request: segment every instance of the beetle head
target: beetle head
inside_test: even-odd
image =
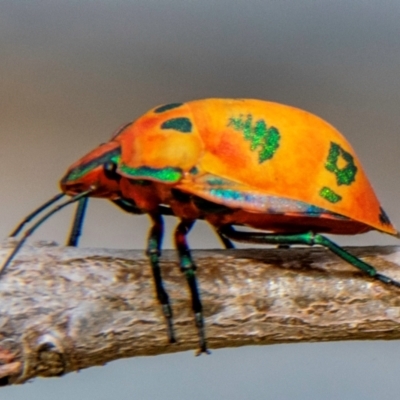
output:
[[[66,173],[60,182],[61,189],[65,194],[73,196],[95,187],[90,196],[114,199],[119,197],[119,182],[120,176],[116,173],[117,164],[119,160],[121,151],[119,142],[112,141],[101,145],[70,166]]]

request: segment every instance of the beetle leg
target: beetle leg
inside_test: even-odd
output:
[[[386,284],[390,284],[395,286],[400,287],[400,282],[398,282],[389,277],[388,277],[377,272],[377,270],[372,266],[364,262],[358,258],[349,253],[345,250],[327,238],[321,235],[317,234],[314,237],[314,244],[318,244],[323,246],[329,249],[337,255],[352,265],[358,268],[372,277]]]
[[[371,265],[354,256],[339,246],[329,239],[321,235],[310,232],[295,234],[281,234],[249,232],[243,232],[237,231],[231,226],[225,226],[219,229],[221,234],[233,240],[249,243],[271,244],[284,245],[294,245],[299,244],[312,246],[313,245],[320,245],[327,248],[344,260],[355,267],[366,273],[373,278],[378,280],[386,284],[390,284],[400,288],[400,282],[396,281],[391,278],[381,274]]]
[[[204,327],[204,322],[201,302],[195,273],[196,267],[192,259],[189,247],[186,240],[186,236],[195,222],[191,220],[182,220],[178,225],[175,231],[175,242],[178,253],[181,271],[184,273],[190,290],[192,301],[192,309],[195,315],[195,321],[198,332],[200,349],[198,349],[197,356],[203,352],[208,353],[205,336]]]
[[[76,247],[78,244],[80,235],[81,235],[82,228],[88,201],[88,197],[84,197],[79,200],[74,219],[72,228],[69,237],[67,244],[67,246],[71,246]]]
[[[147,249],[146,254],[149,258],[151,266],[156,290],[157,298],[162,307],[163,314],[167,322],[168,336],[170,344],[176,342],[174,335],[172,317],[172,309],[169,302],[169,297],[163,285],[159,263],[159,258],[161,254],[161,247],[164,228],[163,217],[159,214],[149,214],[150,218],[152,219],[153,223],[149,233]]]
[[[216,235],[217,233],[218,237],[222,243],[224,245],[225,249],[235,249],[235,245],[229,239],[223,235],[217,230],[216,231]]]

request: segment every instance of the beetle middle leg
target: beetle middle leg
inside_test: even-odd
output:
[[[162,306],[162,310],[167,323],[169,343],[175,343],[176,341],[173,328],[173,316],[168,294],[165,290],[163,285],[159,263],[159,258],[161,254],[161,248],[164,229],[164,224],[162,216],[159,214],[149,214],[150,218],[152,219],[153,223],[149,233],[148,242],[146,253],[150,261],[158,301]]]
[[[205,336],[204,321],[201,302],[195,273],[196,269],[196,266],[193,261],[191,255],[186,239],[186,235],[187,235],[195,222],[192,220],[182,220],[178,225],[175,231],[175,242],[178,253],[180,266],[181,270],[185,275],[191,295],[192,301],[192,309],[195,315],[195,321],[198,332],[199,340],[199,349],[197,355],[201,354],[203,352],[208,353]]]

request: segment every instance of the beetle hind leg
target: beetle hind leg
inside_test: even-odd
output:
[[[319,234],[315,234],[312,232],[288,234],[280,233],[282,234],[250,232],[244,232],[236,231],[231,225],[220,227],[219,232],[223,235],[235,241],[250,243],[282,245],[307,245],[311,246],[316,245],[320,245],[330,250],[345,261],[369,275],[369,276],[386,284],[389,284],[400,288],[400,282],[377,272],[375,268],[369,264],[354,256],[341,247],[336,244],[332,241],[324,236]]]
[[[175,231],[175,242],[178,253],[180,266],[181,270],[185,275],[191,295],[192,301],[192,309],[195,315],[195,321],[198,332],[199,340],[199,349],[196,355],[200,355],[202,353],[208,353],[205,336],[204,321],[201,302],[195,273],[196,269],[196,266],[193,261],[191,255],[186,239],[186,235],[188,234],[194,223],[194,221],[182,220],[178,225]]]
[[[318,244],[323,246],[329,249],[334,253],[352,265],[366,273],[373,278],[378,280],[386,284],[389,284],[400,288],[400,282],[396,281],[391,278],[377,272],[375,268],[349,253],[345,250],[327,238],[321,235],[317,234],[314,237],[314,244]]]
[[[169,297],[163,285],[159,263],[159,258],[161,254],[161,247],[164,228],[164,224],[162,216],[158,214],[150,214],[153,224],[150,230],[146,254],[149,258],[152,269],[153,277],[158,301],[161,304],[163,313],[167,323],[168,338],[170,343],[175,343],[176,341],[173,328],[173,318],[172,309],[169,301]]]
[[[225,249],[235,249],[235,245],[226,237],[223,235],[218,231],[216,231],[218,237],[222,244],[224,245]]]

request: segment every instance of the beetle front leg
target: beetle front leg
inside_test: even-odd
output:
[[[202,308],[195,272],[196,270],[196,266],[193,261],[191,255],[190,250],[187,244],[186,236],[194,224],[194,221],[182,220],[178,225],[175,231],[175,243],[178,253],[180,266],[181,270],[185,275],[191,295],[192,301],[192,308],[195,315],[195,321],[198,332],[199,340],[199,349],[196,355],[200,355],[202,353],[208,353],[205,336],[204,323]]]
[[[159,263],[159,258],[161,254],[161,248],[164,229],[164,224],[162,216],[158,214],[151,214],[149,215],[153,222],[152,226],[149,233],[147,249],[146,254],[149,258],[152,269],[153,277],[158,301],[162,306],[162,310],[167,323],[169,343],[175,343],[176,341],[173,328],[173,319],[172,309],[169,302],[169,297],[163,285]]]
[[[67,246],[71,246],[76,247],[78,246],[79,239],[81,235],[83,222],[84,220],[88,201],[88,197],[85,197],[79,200],[78,204],[74,218],[72,228],[67,242]]]

